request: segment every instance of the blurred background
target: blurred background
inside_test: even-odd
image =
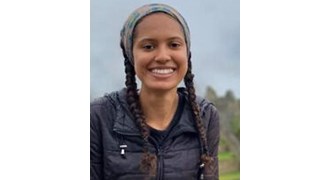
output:
[[[90,64],[90,99],[92,100],[105,94],[112,91],[118,90],[125,86],[125,82],[124,63],[122,53],[119,45],[121,28],[130,13],[137,8],[148,3],[164,3],[172,6],[180,12],[186,20],[190,28],[191,34],[192,69],[195,76],[195,83],[197,94],[205,97],[214,103],[220,112],[221,120],[221,126],[220,131],[221,135],[219,156],[220,164],[220,176],[221,180],[234,180],[239,179],[240,175],[240,87],[240,0],[215,0],[199,1],[195,0],[191,1],[169,0],[164,1],[144,0],[135,1],[129,0],[114,0],[110,1],[102,0],[90,0],[91,11],[90,18],[91,29]]]

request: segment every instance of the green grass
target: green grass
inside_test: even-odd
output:
[[[234,172],[223,174],[220,175],[220,180],[239,180],[240,178],[240,172],[238,171],[236,172]]]
[[[222,173],[220,171],[220,180],[239,180],[240,178],[240,171],[234,171],[236,172]],[[219,153],[218,156],[220,162],[223,161],[229,161],[234,159],[235,157],[233,153],[229,152],[221,152],[223,153]]]
[[[230,152],[222,152],[224,153],[219,153],[218,155],[219,161],[228,160],[233,159],[234,158],[234,154]]]

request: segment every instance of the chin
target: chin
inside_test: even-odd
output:
[[[162,83],[152,83],[154,84],[144,85],[144,88],[155,91],[170,91],[177,88],[178,84],[174,84]]]

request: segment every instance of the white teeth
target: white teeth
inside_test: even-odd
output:
[[[173,72],[173,69],[152,69],[153,74],[154,73],[163,74],[168,74]]]

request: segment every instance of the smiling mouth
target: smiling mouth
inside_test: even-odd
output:
[[[151,72],[157,74],[170,74],[174,72],[176,70],[172,68],[167,68],[165,69],[152,69]]]

